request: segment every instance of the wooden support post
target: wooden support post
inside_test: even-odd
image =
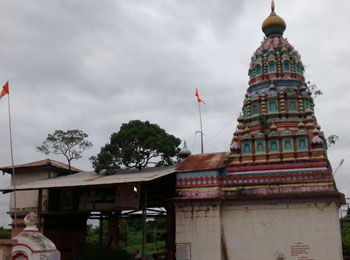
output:
[[[146,227],[147,209],[147,185],[146,183],[143,185],[144,201],[142,204],[142,259],[146,259]]]
[[[102,212],[100,212],[99,225],[99,246],[102,247],[103,245],[103,216]]]
[[[37,226],[40,233],[41,231],[41,221],[42,205],[42,189],[39,189],[38,192],[38,204],[37,208],[38,222]]]
[[[170,260],[175,260],[175,214],[175,209],[173,205],[169,203],[166,207],[167,213],[166,217],[167,223],[166,221],[167,237],[166,245],[167,251],[167,259]]]

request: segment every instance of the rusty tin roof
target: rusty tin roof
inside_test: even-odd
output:
[[[60,169],[65,170],[69,170],[69,166],[67,164],[52,160],[48,159],[44,159],[44,160],[37,161],[25,164],[21,164],[15,165],[14,166],[15,169],[19,169],[32,168],[36,167],[51,166]],[[1,171],[12,174],[12,166],[5,166],[0,168]],[[80,172],[83,171],[79,169],[74,167],[71,167],[72,172]]]
[[[175,173],[175,167],[171,166],[167,167],[158,167],[146,168],[140,171],[137,169],[132,169],[124,171],[120,171],[119,173],[111,175],[98,174],[94,172],[81,172],[69,175],[52,178],[45,179],[32,182],[25,184],[17,185],[16,188],[17,191],[22,190],[31,190],[53,188],[75,187],[90,186],[111,185],[116,184],[127,183],[146,182],[166,176],[170,174]],[[0,191],[5,192],[10,192],[14,190],[13,186],[5,188],[1,188]]]
[[[229,152],[218,152],[220,153],[201,154],[195,155],[191,155],[182,161],[178,167],[176,169],[177,172],[186,172],[195,171],[210,170],[224,168],[225,166],[225,160],[226,158],[229,154]]]

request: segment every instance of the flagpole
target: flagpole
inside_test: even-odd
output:
[[[200,127],[201,131],[200,129],[201,139],[201,154],[203,154],[203,137],[202,124],[201,111],[200,106],[200,102],[198,102],[199,113],[200,121]]]
[[[343,158],[337,167],[333,175],[334,177],[335,175],[340,167],[340,165],[341,167],[344,161],[344,160]]]
[[[14,164],[13,153],[12,133],[11,121],[10,102],[10,96],[8,93],[8,105],[9,123],[10,141],[11,160],[12,166],[12,177],[14,189],[14,210],[15,228],[15,233],[17,236],[17,214],[16,212],[17,208],[16,201],[16,181]]]

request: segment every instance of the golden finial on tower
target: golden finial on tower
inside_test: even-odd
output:
[[[275,4],[274,0],[271,0],[271,13],[264,21],[262,25],[262,29],[265,34],[268,38],[269,35],[283,35],[283,33],[286,28],[286,24],[284,20],[275,13]]]

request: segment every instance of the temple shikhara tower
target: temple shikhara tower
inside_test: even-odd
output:
[[[344,195],[338,192],[333,176],[332,169],[327,157],[327,143],[315,116],[315,108],[311,91],[306,84],[304,76],[304,66],[299,53],[283,35],[286,28],[286,22],[276,14],[274,2],[272,0],[271,13],[261,25],[265,36],[261,44],[252,55],[249,70],[249,85],[243,101],[243,106],[230,146],[230,152],[188,156],[177,169],[176,232],[177,248],[182,252],[191,252],[192,260],[209,259],[266,260],[270,259],[283,260],[342,260],[342,253],[338,209],[344,201]]]
[[[299,54],[289,42],[283,36],[286,26],[285,21],[274,12],[274,3],[272,3],[272,10],[270,16],[263,21],[262,29],[266,36],[261,44],[252,56],[249,71],[249,86],[243,104],[242,113],[238,120],[238,125],[230,147],[231,151],[229,168],[228,172],[234,174],[241,173],[248,174],[248,183],[303,182],[333,181],[331,169],[327,159],[326,151],[327,147],[323,132],[321,131],[314,113],[314,105],[311,92],[306,85],[304,77],[304,67]],[[268,179],[263,178],[257,179],[255,174],[249,174],[253,171],[259,171],[259,176],[269,175]],[[293,176],[289,174],[298,174],[298,176]]]

